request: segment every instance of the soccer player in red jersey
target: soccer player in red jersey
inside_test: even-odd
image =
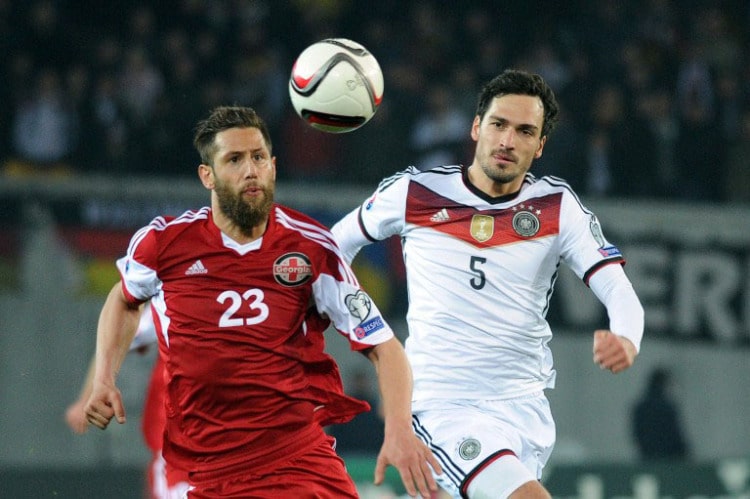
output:
[[[437,489],[431,470],[441,473],[440,465],[411,428],[410,403],[413,377],[402,346],[344,260],[328,228],[303,214],[274,202],[276,163],[267,126],[250,107],[219,107],[197,126],[194,143],[202,159],[197,175],[211,194],[211,205],[168,220],[158,217],[133,235],[125,256],[116,262],[122,279],[113,287],[101,311],[97,334],[96,361],[92,393],[85,410],[89,422],[104,430],[113,417],[123,424],[126,416],[115,378],[137,325],[140,304],[151,299],[161,353],[166,362],[166,423],[162,453],[169,464],[189,472],[189,499],[225,497],[276,498],[280,497],[357,498],[356,489],[323,426],[347,421],[370,406],[344,394],[336,362],[324,352],[324,332],[330,324],[349,340],[352,349],[368,356],[378,375],[385,419],[385,436],[375,469],[375,483],[383,482],[386,465],[397,467],[408,494],[428,496]]]

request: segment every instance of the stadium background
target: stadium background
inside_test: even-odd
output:
[[[545,75],[562,104],[562,120],[533,172],[567,178],[628,257],[628,270],[647,310],[647,334],[637,368],[614,378],[597,370],[590,360],[590,332],[605,320],[602,309],[574,277],[562,272],[549,318],[557,332],[552,344],[558,370],[558,387],[549,394],[558,424],[558,445],[546,479],[556,497],[740,496],[750,490],[750,217],[750,5],[742,1],[667,0],[538,2],[446,1],[178,1],[149,3],[38,0],[22,3],[0,0],[0,163],[0,497],[139,497],[138,482],[146,456],[139,434],[139,409],[152,358],[129,357],[121,375],[130,420],[126,426],[76,437],[64,426],[63,411],[76,395],[92,349],[98,310],[115,277],[113,263],[135,229],[159,213],[175,213],[207,202],[194,174],[198,160],[190,144],[194,121],[218,102],[255,106],[270,123],[279,167],[278,200],[309,212],[329,224],[366,197],[380,178],[406,166],[471,161],[468,129],[479,84],[507,66],[523,67]],[[333,36],[359,40],[379,59],[385,74],[385,99],[376,117],[361,130],[345,135],[325,135],[305,127],[288,105],[286,80],[295,55],[312,41]],[[638,460],[630,433],[629,411],[656,365],[672,369],[693,454],[683,462],[645,463]],[[357,273],[402,332],[403,274],[398,259],[398,240],[367,249],[357,262]],[[330,349],[339,359],[346,382],[365,365],[330,334]],[[367,481],[370,455],[352,470]]]

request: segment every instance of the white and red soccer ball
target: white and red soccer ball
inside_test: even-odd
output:
[[[292,105],[299,116],[311,126],[319,130],[332,133],[348,132],[361,127],[373,117],[383,98],[384,80],[381,68],[375,57],[362,45],[349,39],[339,38],[331,38],[314,43],[301,52],[293,66],[289,82],[289,92]]]

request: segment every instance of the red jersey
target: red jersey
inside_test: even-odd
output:
[[[166,389],[164,370],[164,363],[161,358],[161,355],[157,355],[153,367],[144,403],[142,419],[142,431],[145,443],[152,452],[156,452],[161,451],[163,443],[163,432],[165,424],[164,397]]]
[[[338,369],[333,359],[324,352],[323,333],[330,323],[350,340],[351,349],[361,351],[392,338],[393,333],[368,295],[362,290],[327,229],[309,217],[285,207],[274,205],[264,237],[247,244],[238,244],[215,226],[209,207],[187,212],[174,219],[157,218],[133,236],[126,255],[117,262],[126,296],[133,302],[151,300],[161,352],[166,362],[166,427],[163,451],[166,461],[180,468],[198,472],[217,471],[239,463],[249,466],[266,465],[320,439],[321,425],[347,421],[370,406],[344,395]]]

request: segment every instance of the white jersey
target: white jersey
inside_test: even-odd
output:
[[[583,206],[568,184],[558,178],[526,176],[519,194],[497,198],[489,197],[470,184],[462,166],[444,166],[422,172],[412,167],[384,180],[371,198],[335,225],[332,231],[347,260],[351,261],[362,246],[400,234],[407,275],[409,307],[407,317],[409,334],[405,347],[414,371],[414,400],[457,399],[499,400],[535,393],[554,386],[555,378],[552,356],[548,344],[553,334],[545,318],[559,265],[564,261],[585,283],[596,270],[608,264],[624,264],[621,252],[604,238],[597,217]]]

